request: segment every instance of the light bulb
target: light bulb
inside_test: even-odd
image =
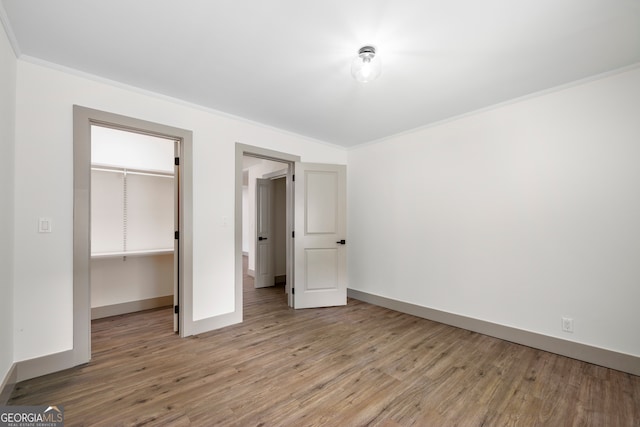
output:
[[[355,79],[361,82],[368,82],[377,78],[381,73],[381,62],[378,56],[376,58],[376,52],[374,47],[366,46],[359,49],[358,56],[352,61],[351,73]]]
[[[371,75],[372,69],[370,59],[366,58],[365,58],[363,62],[364,62],[361,68],[360,73],[365,80],[366,81],[368,81],[369,76]]]

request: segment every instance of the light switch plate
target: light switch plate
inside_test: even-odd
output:
[[[52,231],[52,222],[51,218],[44,217],[40,217],[38,223],[38,232],[41,233],[51,233]]]

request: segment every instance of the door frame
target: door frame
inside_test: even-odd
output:
[[[235,311],[241,314],[239,319],[244,320],[243,305],[243,282],[242,259],[242,194],[243,156],[247,156],[280,162],[287,164],[286,184],[287,238],[286,252],[287,266],[287,279],[286,287],[289,306],[293,307],[293,301],[291,287],[293,276],[293,244],[292,240],[294,204],[293,193],[293,177],[295,162],[301,161],[299,156],[236,142],[236,166],[235,189],[235,249],[234,253],[235,263]]]
[[[91,359],[91,316],[90,285],[90,264],[91,246],[90,242],[91,164],[91,125],[97,125],[179,141],[180,172],[178,205],[179,213],[178,289],[180,298],[178,309],[179,313],[180,337],[189,335],[188,327],[192,317],[192,296],[193,292],[192,271],[192,199],[192,135],[191,131],[142,120],[107,112],[74,105],[73,110],[73,246],[73,347],[72,354],[74,365],[86,363]]]

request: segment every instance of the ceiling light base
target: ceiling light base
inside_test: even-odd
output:
[[[357,81],[365,83],[374,80],[380,76],[381,72],[381,62],[378,56],[376,58],[376,49],[372,46],[363,46],[358,51],[358,56],[352,61],[351,71],[352,75]]]

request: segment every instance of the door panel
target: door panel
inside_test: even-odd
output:
[[[333,290],[337,290],[339,286],[338,279],[338,261],[339,255],[337,249],[305,249],[306,287],[305,291]]]
[[[346,238],[346,167],[341,165],[295,163],[295,228],[294,249],[295,253],[294,282],[295,290],[293,295],[295,308],[304,308],[346,305],[346,248],[339,242]]]
[[[317,171],[308,171],[305,176],[306,193],[314,197],[305,197],[305,211],[306,215],[305,226],[305,235],[332,234],[338,233],[338,213],[337,206],[338,202],[335,196],[337,193],[338,177],[336,173]]]
[[[272,208],[273,182],[269,179],[257,179],[256,186],[256,255],[254,288],[274,286],[273,257],[273,233]]]

